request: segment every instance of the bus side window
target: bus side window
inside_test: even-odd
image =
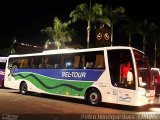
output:
[[[104,68],[104,55],[98,54],[96,55],[96,59],[95,63],[94,68]]]
[[[85,68],[90,68],[88,69],[94,68],[94,66],[96,58],[96,53],[94,52],[89,52],[85,55],[85,59],[86,65],[85,63]]]
[[[83,55],[81,59],[80,68],[84,69],[85,67],[85,55]]]
[[[31,58],[30,68],[35,68],[34,59],[35,58]]]
[[[65,54],[63,57],[63,64],[64,68],[69,69],[73,68],[74,59],[74,55],[72,54]]]
[[[54,68],[60,68],[60,64],[56,64],[55,63]]]
[[[80,56],[76,56],[75,55],[74,60],[73,68],[80,68]]]
[[[47,69],[54,68],[54,61],[53,56],[47,56],[44,61],[44,65],[43,63],[44,68],[49,68]]]
[[[53,56],[52,61],[53,67],[54,69],[58,69],[62,68],[62,63],[61,65],[62,61],[62,56],[60,55],[53,55],[52,58]]]
[[[28,59],[27,58],[23,58],[19,60],[19,68],[27,68],[28,64]]]
[[[69,68],[68,69],[73,67],[72,61],[66,61],[65,66],[65,68]]]
[[[93,62],[87,62],[86,64],[86,68],[93,68],[94,64]]]
[[[60,67],[61,57],[58,55],[52,55],[54,56],[50,56],[48,64],[49,69],[50,68],[59,69],[61,66]]]

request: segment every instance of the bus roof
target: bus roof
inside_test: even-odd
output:
[[[46,55],[55,54],[70,53],[84,52],[91,51],[102,51],[106,50],[121,49],[132,49],[136,50],[140,52],[143,52],[135,48],[126,46],[113,46],[111,47],[99,47],[95,48],[81,49],[74,49],[70,48],[66,49],[50,50],[46,50],[40,53],[25,54],[18,54],[8,56],[10,57],[24,57],[36,55],[37,56],[44,55],[45,54]]]

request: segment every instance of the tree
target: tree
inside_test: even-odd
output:
[[[69,24],[70,26],[71,21],[66,22],[62,22],[62,21],[57,18],[59,17],[55,17],[54,20],[54,22],[53,27],[46,27],[46,28],[41,30],[42,33],[46,33],[49,37],[50,39],[54,40],[55,44],[59,50],[60,47],[64,47],[65,46],[65,42],[69,42],[72,41],[72,37],[71,37],[74,31],[71,29],[69,29]]]
[[[153,31],[157,29],[157,26],[152,22],[148,22],[148,20],[144,19],[144,21],[140,22],[137,24],[138,32],[141,36],[142,34],[143,40],[143,51],[145,54],[145,49],[146,39],[147,34],[148,35]]]
[[[160,38],[159,33],[160,35],[160,29],[159,31],[157,26],[157,30],[153,31],[151,35],[150,36],[151,43],[152,41],[154,44],[154,67],[157,67],[157,57],[158,45],[160,42]]]
[[[118,7],[117,8],[113,10],[111,6],[110,8],[107,4],[106,6],[103,10],[103,16],[101,20],[102,22],[103,23],[107,25],[111,28],[111,46],[113,43],[113,28],[115,24],[124,18],[123,15],[125,11],[125,10],[122,6]]]
[[[90,6],[88,7],[89,6],[85,3],[83,3],[77,6],[75,10],[71,11],[70,16],[71,17],[73,22],[77,22],[75,21],[82,20],[87,21],[88,26],[87,27],[87,48],[89,48],[90,37],[91,23],[95,21],[98,17],[102,15],[102,7],[104,7],[100,4],[96,3],[92,6],[90,1]]]
[[[123,31],[128,35],[128,46],[131,46],[132,35],[136,33],[137,33],[137,28],[135,23],[132,23],[134,22],[130,19],[128,19],[125,24],[122,24],[121,29]]]

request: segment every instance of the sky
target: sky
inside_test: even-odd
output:
[[[14,1],[8,0],[6,0],[0,3],[0,41],[1,39],[0,49],[3,48],[8,47],[12,44],[12,40],[14,37],[17,41],[25,43],[32,44],[40,46],[44,45],[44,44],[47,39],[45,35],[41,33],[41,29],[46,28],[44,27],[52,26],[53,22],[53,18],[56,16],[61,20],[64,22],[68,21],[70,12],[76,8],[76,6],[84,2],[89,4],[89,0],[59,0],[55,1],[49,0],[35,0],[29,1],[31,0],[12,0]],[[125,14],[131,18],[136,21],[141,21],[139,20],[147,19],[154,22],[159,25],[160,25],[160,18],[159,9],[160,7],[158,3],[154,0],[150,1],[144,0],[92,0],[92,3],[99,3],[104,5],[102,6],[108,5],[112,5],[113,9],[117,7],[122,6],[125,8]],[[76,42],[75,41],[83,46],[85,39],[86,41],[85,35],[86,37],[86,25],[80,22],[76,24],[75,23],[75,28],[78,32],[77,38],[74,38],[73,42]]]

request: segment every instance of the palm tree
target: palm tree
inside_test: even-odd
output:
[[[50,38],[50,39],[54,40],[55,44],[59,50],[60,47],[64,47],[65,46],[65,42],[69,42],[72,41],[72,37],[71,37],[74,31],[71,29],[69,29],[69,24],[70,26],[71,21],[65,22],[64,23],[60,20],[59,20],[57,16],[56,18],[55,16],[54,21],[53,27],[46,27],[46,28],[41,30],[41,32],[46,33]]]
[[[142,34],[143,40],[143,51],[145,54],[145,48],[146,40],[146,36],[150,34],[152,31],[157,29],[157,26],[152,22],[148,22],[148,20],[144,19],[144,21],[142,22],[140,22],[137,24],[138,32],[141,36]]]
[[[159,33],[160,35],[160,30],[155,30],[155,32],[154,30],[150,36],[151,43],[152,41],[154,44],[154,67],[157,67],[157,55],[158,45],[160,42],[160,38]],[[158,27],[157,26],[157,28],[158,28]]]
[[[106,6],[103,10],[103,16],[101,20],[102,23],[108,25],[110,28],[111,26],[111,46],[113,43],[113,28],[115,24],[121,20],[122,20],[123,17],[124,19],[123,15],[125,11],[125,10],[122,6],[118,7],[117,8],[113,10],[111,6],[110,8],[107,4]]]
[[[90,6],[88,7],[89,6],[85,3],[83,3],[77,6],[75,10],[71,11],[70,16],[71,17],[73,22],[75,22],[79,20],[82,20],[87,21],[88,26],[87,27],[87,48],[89,48],[90,34],[91,27],[91,23],[95,21],[97,18],[98,17],[102,15],[102,7],[104,7],[100,4],[96,3],[92,6],[90,1]]]
[[[132,35],[136,33],[137,33],[137,28],[135,23],[133,23],[133,22],[130,18],[129,20],[128,18],[127,23],[123,24],[122,25],[120,29],[125,32],[128,36],[128,46],[131,46]]]

